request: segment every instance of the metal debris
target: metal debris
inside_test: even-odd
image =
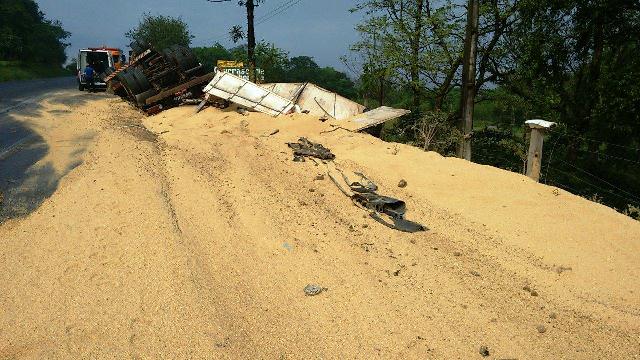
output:
[[[318,158],[324,160],[333,160],[335,156],[329,149],[318,143],[314,143],[310,141],[305,137],[301,137],[297,143],[287,143],[288,146],[293,149],[294,153],[294,161],[304,161],[304,157],[313,157]]]
[[[412,233],[429,230],[426,227],[418,223],[405,219],[406,205],[404,201],[390,197],[377,194],[377,186],[361,173],[354,173],[360,180],[354,181],[338,168],[330,169],[328,174],[330,178],[338,188],[342,192],[347,196],[358,206],[369,211],[369,216],[378,222],[390,228],[405,232]]]
[[[345,120],[341,125],[345,129],[356,132],[381,124],[388,121],[411,113],[411,110],[397,109],[385,106],[383,106],[378,108],[368,111]]]
[[[323,88],[312,83],[272,83],[259,85],[291,101],[309,114],[323,117],[329,119],[343,120],[361,113],[365,110],[365,106],[348,99],[336,93]]]

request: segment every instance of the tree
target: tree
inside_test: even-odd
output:
[[[554,137],[550,142],[557,145],[553,155],[546,159],[545,181],[577,189],[587,194],[598,193],[608,203],[623,208],[620,189],[632,193],[640,193],[637,179],[640,174],[636,162],[640,159],[636,150],[640,145],[640,106],[637,101],[640,91],[640,3],[632,0],[567,0],[563,1],[547,0],[538,1],[524,0],[520,3],[517,20],[503,38],[503,47],[509,55],[494,65],[499,83],[533,109],[533,116],[560,122],[564,135]],[[577,176],[565,176],[576,173],[590,178],[586,181],[579,181]]]
[[[291,58],[288,62],[287,67],[287,81],[293,82],[297,82],[314,81],[318,72],[319,72],[320,68],[313,58],[308,56],[299,56]]]
[[[469,0],[467,8],[467,21],[464,48],[462,78],[461,115],[461,121],[460,128],[463,135],[459,147],[458,156],[467,160],[471,161],[471,139],[473,127],[473,116],[475,96],[476,58],[477,42],[478,38],[479,6],[479,0]]]
[[[367,16],[364,22],[358,25],[356,29],[361,35],[361,40],[352,46],[352,51],[361,54],[366,65],[365,71],[380,74],[389,73],[391,81],[408,88],[412,95],[412,106],[414,111],[419,112],[422,104],[426,88],[433,86],[426,79],[431,76],[435,80],[436,74],[447,70],[442,67],[435,65],[442,50],[446,52],[452,51],[444,38],[451,36],[451,32],[440,27],[442,20],[448,16],[452,16],[452,7],[445,5],[435,10],[431,2],[424,0],[368,0],[359,2],[351,11],[357,11],[364,12]],[[437,55],[430,46],[436,42],[429,41],[434,34],[433,28],[440,30],[436,35],[444,41],[438,41],[438,47],[444,45],[444,49],[438,49]]]
[[[277,47],[273,44],[263,41],[257,44],[255,52],[256,60],[256,66],[264,71],[265,79],[266,82],[283,82],[285,78],[284,72],[288,61],[289,61],[287,52]],[[229,50],[232,59],[246,63],[248,59],[247,45],[240,45]]]
[[[461,91],[463,86],[461,67],[464,59],[466,0],[421,1],[417,0],[362,0],[352,11],[363,11],[366,16],[364,21],[355,28],[362,37],[350,49],[361,57],[363,72],[359,82],[368,89],[376,89],[381,100],[390,93],[404,90],[411,98],[410,107],[416,113],[433,110],[449,113],[449,125],[458,127],[463,112]],[[497,81],[493,65],[500,62],[505,55],[503,39],[506,29],[514,22],[516,5],[515,0],[485,0],[478,8],[473,19],[477,19],[477,42],[475,59],[469,59],[467,70],[472,64],[478,70],[464,83],[471,84],[465,94],[482,94],[482,88]],[[407,130],[415,127],[412,121],[419,121],[420,116],[416,116],[396,124],[405,127],[398,132],[406,134]],[[484,98],[472,96],[467,98],[465,109]],[[396,97],[403,101],[394,105],[407,106],[402,96]]]
[[[349,98],[355,98],[357,95],[353,81],[344,73],[336,70],[332,67],[321,67],[314,61],[312,57],[306,56],[296,56],[288,60],[285,71],[285,81],[290,82],[311,82],[320,86]]]
[[[72,58],[70,62],[65,66],[65,70],[72,74],[76,74],[77,70],[77,60],[74,56],[74,58]]]
[[[273,44],[262,41],[256,47],[256,66],[263,70],[266,82],[283,82],[286,77],[286,70],[289,54],[285,51],[277,47]]]
[[[331,67],[320,67],[310,56],[299,56],[290,58],[288,53],[272,44],[263,41],[257,44],[255,53],[257,67],[263,70],[266,82],[312,82],[322,87],[350,98],[355,98],[357,94],[354,83],[345,73],[338,71]],[[247,56],[246,45],[241,45],[229,50],[232,60],[247,62]]]
[[[189,46],[194,36],[190,34],[187,24],[180,18],[160,15],[154,16],[148,13],[145,13],[137,26],[127,32],[125,35],[129,39],[138,41],[143,44],[148,44],[159,50],[175,45]]]
[[[66,60],[65,49],[68,45],[64,41],[70,36],[69,32],[65,31],[59,22],[46,19],[44,14],[39,9],[38,5],[32,0],[0,0],[0,59],[7,60],[18,60],[29,63],[43,63],[60,67]]]
[[[232,57],[231,53],[219,43],[217,43],[210,47],[196,47],[192,49],[195,55],[198,60],[204,67],[207,72],[212,72],[217,65],[217,60],[230,60]]]

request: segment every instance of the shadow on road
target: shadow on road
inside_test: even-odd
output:
[[[93,138],[93,134],[83,134],[74,138],[61,140],[49,144],[23,121],[18,120],[25,117],[42,118],[45,113],[43,106],[39,104],[29,104],[0,115],[0,194],[0,223],[10,219],[25,216],[36,210],[43,202],[55,192],[58,187],[60,179],[83,163],[82,156],[86,150],[86,144]],[[51,104],[66,105],[69,109],[56,109],[47,111],[49,121],[67,121],[60,118],[72,112],[75,107],[81,106],[95,98],[92,94],[82,93],[75,94],[53,95],[45,99]],[[49,160],[44,160],[51,151],[66,154],[61,164],[55,165]]]

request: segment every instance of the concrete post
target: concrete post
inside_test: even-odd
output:
[[[545,132],[557,124],[555,123],[538,119],[528,120],[525,123],[528,127],[531,133],[530,139],[530,143],[527,158],[526,175],[536,181],[539,181],[542,164],[542,152]]]

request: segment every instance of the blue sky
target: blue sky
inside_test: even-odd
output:
[[[225,3],[210,3],[205,0],[113,0],[109,1],[93,0],[35,0],[48,18],[60,20],[66,30],[72,33],[68,55],[74,58],[79,48],[103,45],[115,46],[125,48],[128,42],[124,36],[125,32],[137,24],[142,14],[146,12],[156,15],[168,15],[180,17],[188,23],[190,30],[194,36],[193,46],[205,46],[217,41],[228,47],[233,46],[227,35],[230,28],[234,25],[241,24],[246,27],[246,14],[235,0]],[[357,13],[353,14],[348,11],[357,0],[266,0],[256,10],[257,19],[284,4],[295,3],[288,10],[256,26],[256,35],[258,39],[264,39],[289,52],[291,56],[306,55],[314,57],[317,63],[322,66],[332,66],[344,71],[348,71],[338,58],[348,53],[349,45],[357,40],[358,36],[354,29],[355,25],[361,20],[363,14]]]

